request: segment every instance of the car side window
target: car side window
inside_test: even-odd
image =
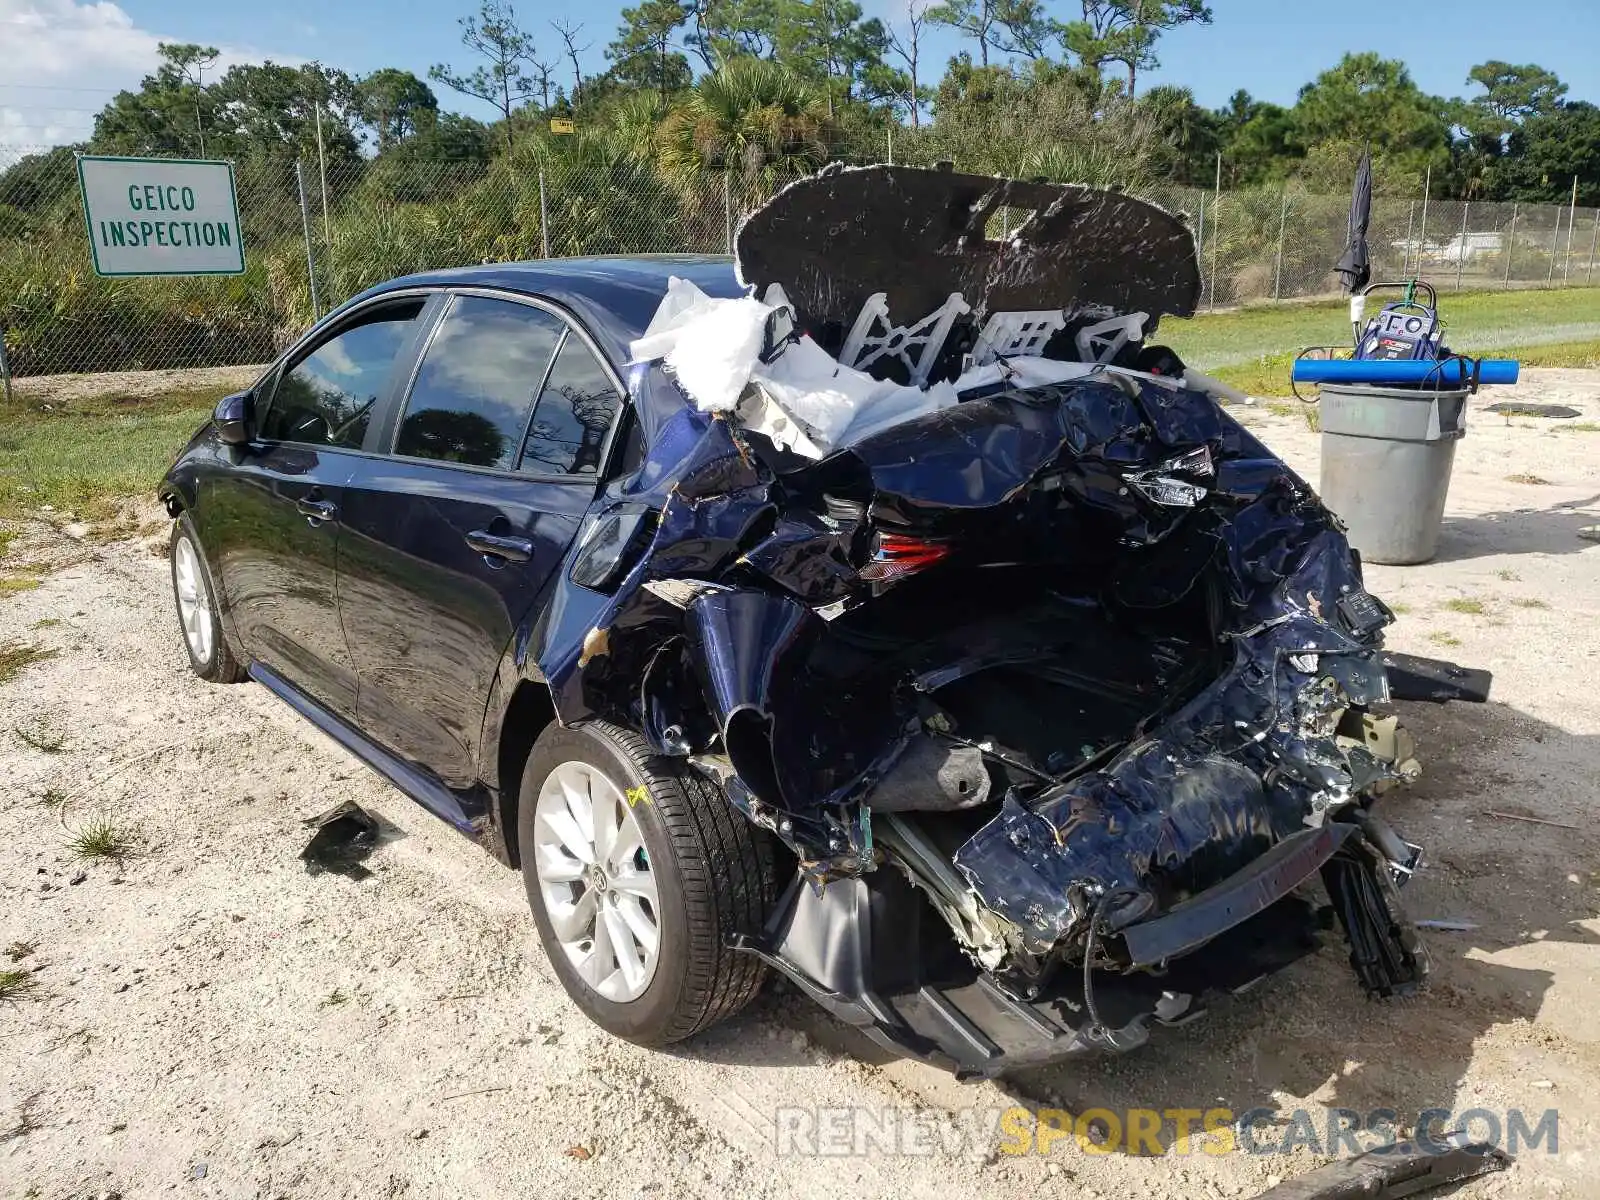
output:
[[[599,471],[606,438],[622,400],[609,375],[581,338],[569,332],[561,346],[537,402],[524,445],[519,469],[527,473],[592,475]]]
[[[515,467],[532,403],[540,388],[566,325],[550,312],[524,304],[478,296],[456,296],[426,351],[396,435],[396,455],[503,469]]]
[[[288,367],[280,378],[259,427],[263,439],[356,449],[361,448],[372,412],[383,393],[396,360],[411,334],[425,301],[420,297],[373,309]]]

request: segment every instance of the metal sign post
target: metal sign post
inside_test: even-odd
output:
[[[1576,214],[1579,179],[1575,174],[1573,181],[1568,227],[1568,233],[1566,253],[1563,268],[1564,281],[1570,280],[1570,270]]]
[[[1287,215],[1289,204],[1287,183],[1285,184],[1282,197],[1280,213],[1280,226],[1277,245],[1274,278],[1273,300],[1277,302],[1281,297],[1281,280]]]
[[[1222,156],[1220,151],[1217,156],[1215,198],[1212,211],[1213,234],[1212,239],[1212,269],[1210,275],[1210,310],[1215,312],[1216,302],[1216,291],[1220,242],[1220,190],[1222,179]]]
[[[95,272],[103,276],[237,275],[244,272],[244,252],[232,164],[218,161],[80,156],[77,161],[86,226]]]

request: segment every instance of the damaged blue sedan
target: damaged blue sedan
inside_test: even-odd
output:
[[[684,1039],[739,1010],[770,970],[894,1050],[975,1077],[1095,1050],[1122,1051],[1304,955],[1337,926],[1359,985],[1370,996],[1405,994],[1424,982],[1428,956],[1398,897],[1422,853],[1385,823],[1374,801],[1421,769],[1393,700],[1484,700],[1486,674],[1384,651],[1389,610],[1364,588],[1359,560],[1313,490],[1221,407],[1229,392],[1153,340],[1161,317],[1192,315],[1200,285],[1193,236],[1180,218],[1123,194],[907,168],[831,169],[785,189],[740,225],[736,256],[559,259],[429,272],[378,285],[329,315],[195,436],[164,480],[175,602],[192,667],[205,680],[256,680],[416,800],[521,871],[543,947],[573,1001],[610,1033],[652,1046]]]

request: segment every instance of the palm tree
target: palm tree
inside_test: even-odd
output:
[[[626,147],[629,152],[642,159],[654,157],[657,130],[669,110],[667,103],[654,89],[638,89],[624,94],[607,105],[604,120],[607,128],[617,143]]]
[[[659,154],[663,167],[676,174],[691,175],[706,171],[732,171],[750,180],[782,174],[803,174],[827,162],[831,129],[824,92],[776,62],[754,58],[736,58],[701,78],[690,92],[667,115],[660,128]]]

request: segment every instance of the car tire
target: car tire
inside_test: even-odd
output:
[[[169,546],[169,563],[175,604],[182,638],[194,673],[209,682],[234,683],[247,679],[247,673],[234,652],[222,627],[216,600],[217,593],[210,568],[188,513],[182,513],[175,521]]]
[[[662,1046],[691,1036],[740,1010],[758,993],[766,970],[758,957],[730,948],[730,938],[759,934],[774,902],[772,842],[731,806],[719,788],[681,760],[656,756],[636,733],[597,721],[569,729],[552,724],[537,738],[522,776],[518,811],[518,846],[525,885],[542,944],[567,993],[590,1018],[611,1034],[646,1046]],[[595,855],[595,814],[616,814],[607,852]],[[653,957],[648,934],[652,922],[655,932]],[[584,828],[585,801],[591,818]]]

